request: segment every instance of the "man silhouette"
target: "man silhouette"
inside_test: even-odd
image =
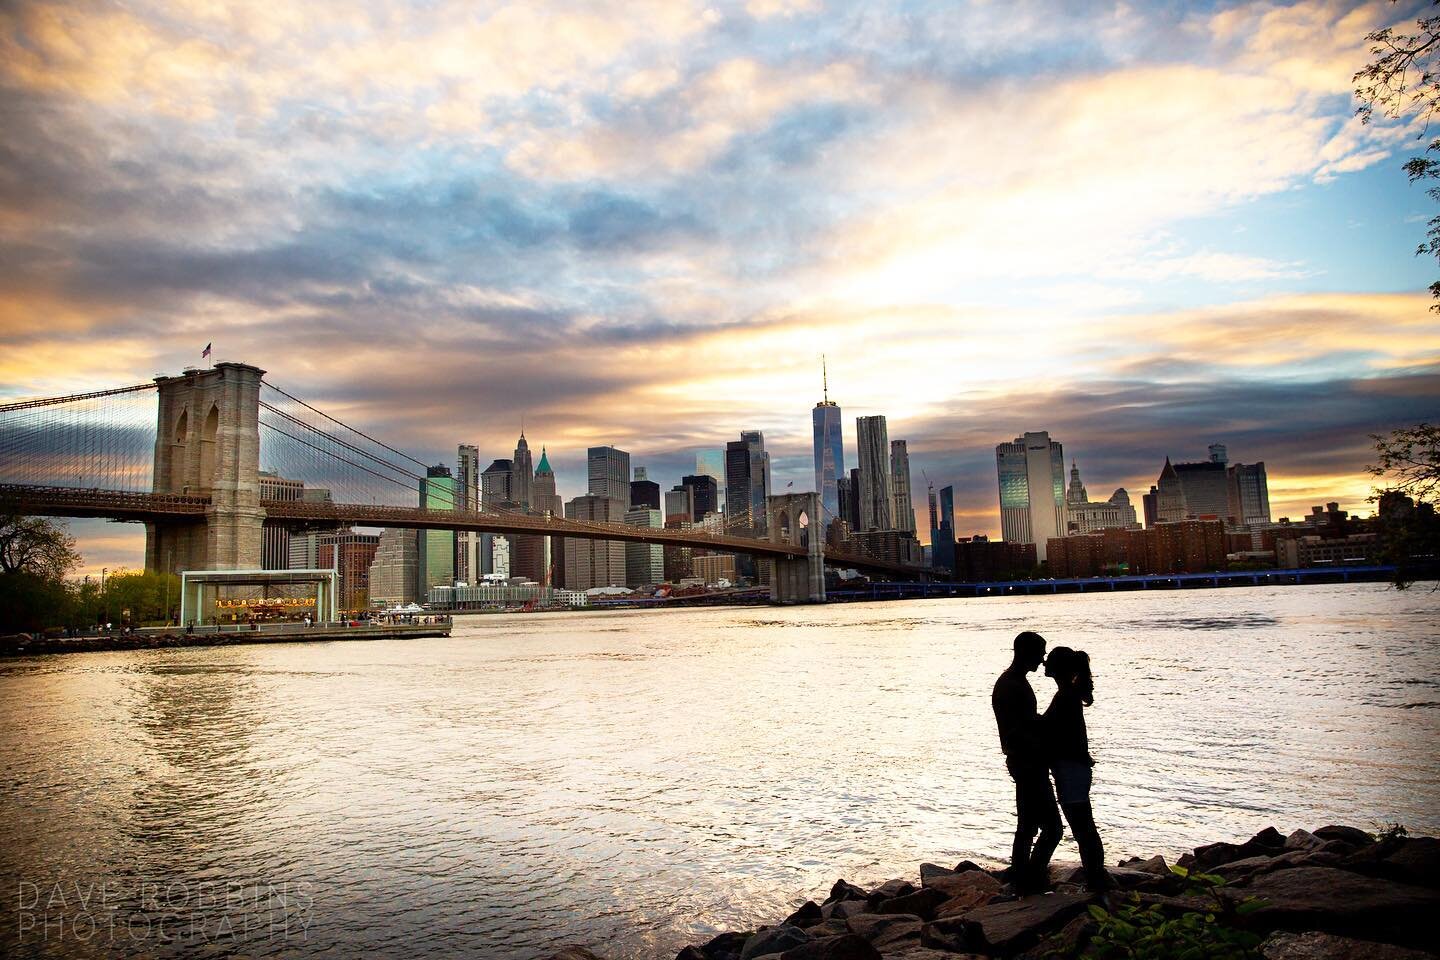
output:
[[[1048,864],[1061,836],[1060,814],[1048,773],[1048,759],[1035,697],[1025,674],[1037,670],[1045,658],[1046,641],[1037,633],[1026,631],[1015,636],[1013,662],[999,677],[993,689],[992,702],[1008,772],[1015,784],[1017,819],[1009,876],[1012,889],[1021,894],[1040,891],[1048,887]]]

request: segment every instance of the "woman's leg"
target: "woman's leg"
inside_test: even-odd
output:
[[[1087,800],[1083,802],[1062,803],[1062,809],[1078,846],[1086,876],[1086,884],[1091,892],[1100,892],[1110,888],[1111,883],[1105,864],[1103,845],[1094,821],[1091,803]]]

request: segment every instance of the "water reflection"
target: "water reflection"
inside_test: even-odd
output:
[[[1001,858],[1008,841],[1010,786],[998,754],[987,693],[1021,624],[1092,654],[1098,699],[1088,718],[1098,760],[1095,811],[1112,855],[1177,851],[1198,841],[1336,820],[1437,830],[1440,655],[1430,641],[1440,621],[1426,598],[1358,586],[755,609],[476,618],[449,641],[408,641],[151,651],[39,659],[0,664],[0,772],[8,799],[0,815],[0,862],[8,888],[29,877],[301,882],[312,897],[303,938],[291,933],[210,943],[198,952],[219,956],[414,955],[542,956],[564,942],[590,941],[616,956],[662,956],[714,929],[770,919],[843,874],[862,883],[913,871],[919,859]],[[23,944],[19,954],[87,956],[106,952],[74,941]],[[274,920],[274,899],[250,894],[226,915]],[[147,943],[158,956],[197,952],[196,947]]]

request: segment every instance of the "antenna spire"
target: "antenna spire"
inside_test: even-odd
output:
[[[828,373],[826,365],[825,355],[822,352],[822,377],[823,397],[824,401],[828,403]]]

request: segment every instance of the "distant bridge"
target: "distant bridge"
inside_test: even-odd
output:
[[[0,405],[0,512],[141,522],[147,525],[146,568],[179,570],[259,568],[263,526],[318,529],[345,525],[462,531],[646,543],[752,555],[773,562],[772,595],[779,600],[824,600],[824,563],[890,576],[930,576],[930,569],[870,556],[855,542],[826,544],[818,499],[812,493],[771,496],[764,525],[743,519],[738,530],[652,528],[572,519],[520,511],[467,509],[463,502],[423,508],[424,463],[263,381],[263,371],[245,364],[221,363],[148,383],[62,397],[41,398]],[[325,501],[261,498],[261,448],[268,466],[339,496]],[[753,525],[766,533],[746,536]]]

